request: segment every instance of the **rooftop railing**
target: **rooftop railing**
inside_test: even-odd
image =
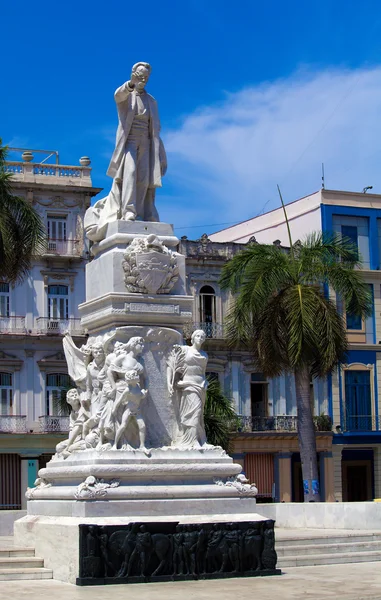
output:
[[[13,173],[13,181],[22,181],[32,183],[39,183],[49,178],[49,183],[63,185],[67,183],[80,186],[92,186],[91,175],[91,168],[88,166],[54,165],[42,163],[37,163],[18,161],[8,161],[5,168],[8,173]]]

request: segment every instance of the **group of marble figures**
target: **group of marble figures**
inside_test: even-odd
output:
[[[264,571],[275,570],[277,559],[274,536],[274,522],[270,520],[261,522],[186,524],[181,525],[172,523],[148,524],[135,523],[121,528],[109,526],[81,525],[80,562],[80,578],[86,579],[97,578],[110,579],[110,583],[121,578],[134,581],[152,578],[159,576],[169,578],[201,577],[207,574],[225,574],[254,573],[259,574]]]
[[[129,450],[138,448],[149,456],[149,451],[146,447],[146,429],[143,406],[148,392],[145,386],[144,364],[141,359],[145,343],[142,337],[132,337],[125,343],[113,340],[113,334],[100,337],[80,348],[76,347],[70,335],[66,333],[63,343],[69,374],[78,386],[67,392],[66,398],[71,407],[69,437],[56,446],[57,457],[65,458],[75,451],[90,449],[104,450],[115,449]],[[178,434],[171,444],[178,447],[198,448],[207,446],[203,417],[207,383],[205,373],[208,357],[201,347],[205,339],[205,333],[199,329],[193,332],[191,346],[174,345],[167,360],[166,384],[171,402],[177,402],[180,419]],[[134,441],[138,431],[139,442]]]

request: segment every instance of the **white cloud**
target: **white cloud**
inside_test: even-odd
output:
[[[351,70],[329,70],[313,73],[304,69],[287,78],[246,88],[236,93],[227,93],[223,103],[199,108],[185,118],[178,129],[164,132],[164,138],[169,158],[168,178],[177,195],[188,199],[184,204],[184,220],[179,213],[176,220],[179,226],[181,220],[189,224],[239,221],[279,205],[276,188],[279,182],[286,201],[290,201],[319,189],[321,182],[321,163],[325,162],[326,188],[361,191],[364,186],[373,185],[373,192],[381,193],[380,145],[381,133],[381,67],[371,69]],[[190,198],[193,207],[189,213]]]

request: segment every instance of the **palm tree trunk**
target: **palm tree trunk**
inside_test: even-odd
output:
[[[310,373],[308,367],[300,367],[294,371],[295,378],[297,411],[297,417],[298,439],[302,468],[302,472],[305,502],[320,502],[320,493],[318,469],[315,430],[310,401]]]

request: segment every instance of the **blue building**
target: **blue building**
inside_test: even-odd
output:
[[[315,193],[295,201],[286,206],[293,242],[315,231],[336,232],[351,239],[357,246],[363,261],[363,276],[370,287],[373,299],[373,314],[366,319],[344,312],[340,299],[336,298],[337,306],[342,310],[348,334],[349,350],[346,363],[340,365],[336,372],[321,387],[326,398],[321,399],[333,421],[332,458],[331,462],[335,500],[352,501],[370,500],[381,496],[381,442],[379,398],[381,375],[381,195],[338,191],[322,189]],[[247,243],[253,235],[259,243],[278,243],[288,246],[288,237],[283,211],[279,208],[209,236],[213,242]]]

